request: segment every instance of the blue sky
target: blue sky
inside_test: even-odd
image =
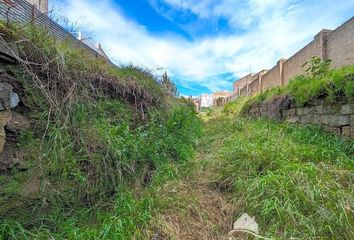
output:
[[[65,0],[49,0],[57,16],[64,16],[79,27],[86,35],[91,37],[93,41],[101,43],[104,49],[113,62],[117,64],[136,64],[150,69],[156,74],[161,74],[165,69],[176,83],[181,94],[194,96],[219,90],[231,90],[233,81],[249,73],[271,68],[281,56],[287,58],[313,39],[314,35],[324,28],[331,29],[335,28],[354,15],[354,1],[350,0],[201,0]]]

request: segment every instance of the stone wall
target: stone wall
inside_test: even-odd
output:
[[[253,82],[252,73],[234,82],[234,93],[240,94],[240,88],[243,86],[252,84],[253,87],[247,89],[246,94],[243,89],[242,95],[251,95],[256,94],[273,87],[287,85],[291,79],[300,74],[305,74],[306,68],[302,65],[314,56],[318,56],[323,60],[328,59],[332,60],[331,67],[336,68],[341,66],[354,64],[354,17],[353,17],[333,31],[324,29],[317,34],[311,42],[288,59],[280,59],[274,67],[261,77],[260,82],[259,80],[261,86],[256,88]]]
[[[354,138],[354,104],[348,104],[326,105],[323,101],[319,101],[312,106],[302,107],[296,107],[293,101],[286,95],[284,96],[276,97],[269,101],[251,106],[245,113],[245,114],[256,118],[263,117],[275,119],[292,123],[307,124],[315,124],[324,126],[327,130],[346,137]]]

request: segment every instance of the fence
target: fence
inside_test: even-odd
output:
[[[83,48],[95,57],[104,59],[108,61],[107,57],[102,54],[78,39],[64,28],[54,21],[47,16],[47,14],[40,11],[33,5],[24,0],[0,0],[0,19],[7,22],[19,22],[25,24],[34,24],[39,27],[46,29],[54,38],[60,41],[67,42],[71,47],[78,48]]]

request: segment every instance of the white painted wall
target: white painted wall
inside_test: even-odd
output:
[[[201,107],[212,107],[213,105],[213,95],[211,94],[202,94],[201,97]]]

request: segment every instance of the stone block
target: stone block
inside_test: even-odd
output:
[[[348,115],[301,115],[303,116],[299,116],[299,119],[300,123],[307,124],[323,124],[337,127],[341,126],[345,126],[350,125],[350,116]]]
[[[348,137],[350,138],[354,138],[354,127],[350,126],[346,126],[342,127],[342,136]]]
[[[287,119],[288,118],[296,116],[296,110],[294,107],[293,109],[285,110],[282,111],[283,118]]]
[[[351,115],[351,126],[353,126],[354,128],[354,115]]]
[[[325,115],[323,116],[322,116],[324,121],[322,122],[325,124],[331,125],[334,126],[343,126],[350,125],[350,116],[348,115]]]
[[[311,110],[311,108],[307,107],[299,107],[301,108],[296,108],[296,114],[300,116],[309,114]]]
[[[311,115],[300,115],[299,118],[299,122],[303,124],[309,124],[313,123],[314,119],[313,121],[313,116]]]
[[[342,105],[341,108],[340,113],[343,114],[349,114],[347,115],[351,114],[354,114],[354,105],[352,104],[345,104],[347,105]]]
[[[341,108],[341,106],[334,106],[322,105],[318,105],[313,108],[314,112],[314,114],[321,115],[336,114],[340,112]]]

